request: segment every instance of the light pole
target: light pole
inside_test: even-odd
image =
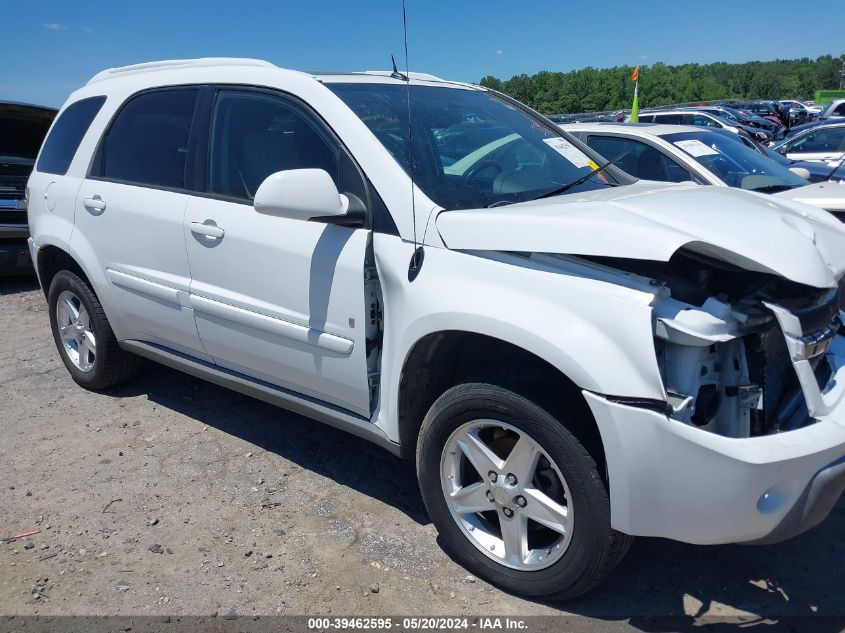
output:
[[[842,59],[842,66],[840,72],[840,85],[839,89],[842,90],[845,88],[845,56],[843,56]]]

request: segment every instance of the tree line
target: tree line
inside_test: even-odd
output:
[[[842,63],[839,57],[824,55],[814,60],[809,58],[739,63],[686,64],[673,66],[660,62],[639,68],[639,102],[641,108],[718,99],[812,99],[816,89],[838,88]],[[492,76],[484,76],[479,84],[503,92],[546,114],[558,114],[612,110],[630,108],[633,94],[632,66],[618,66],[611,68],[585,68],[569,72],[542,71],[530,76],[522,73],[504,81]]]

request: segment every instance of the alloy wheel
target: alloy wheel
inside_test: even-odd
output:
[[[552,565],[564,554],[572,538],[574,515],[569,488],[560,470],[536,440],[524,431],[506,423],[488,419],[479,419],[463,424],[451,434],[445,445],[441,460],[441,478],[444,495],[452,517],[470,541],[489,558],[505,566],[522,571],[535,571]]]
[[[89,372],[93,370],[96,354],[96,339],[88,313],[81,301],[73,292],[65,290],[60,295],[56,304],[57,325],[61,342],[65,353],[75,367],[83,372]]]

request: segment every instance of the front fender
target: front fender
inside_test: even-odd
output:
[[[404,363],[415,344],[427,335],[443,331],[457,330],[485,335],[513,344],[545,360],[583,389],[598,393],[655,399],[666,399],[658,368],[652,334],[651,295],[605,281],[568,274],[515,261],[504,261],[429,246],[419,275],[411,282],[406,273],[414,246],[395,237],[379,234],[374,237],[374,251],[383,292],[385,327],[381,374],[383,378],[382,398],[376,421],[392,440],[398,440],[398,414],[399,382]]]

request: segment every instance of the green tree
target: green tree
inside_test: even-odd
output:
[[[812,98],[816,89],[838,87],[841,62],[839,56],[824,55],[814,60],[807,58],[789,60],[755,61],[738,64],[727,63],[668,65],[660,62],[640,68],[640,107],[655,106],[730,98],[749,99]],[[588,67],[565,73],[561,72],[542,71],[530,76],[523,74],[504,80],[489,75],[482,78],[480,84],[506,93],[540,111],[549,114],[625,109],[630,107],[634,89],[630,79],[633,66],[620,66],[601,69]]]

